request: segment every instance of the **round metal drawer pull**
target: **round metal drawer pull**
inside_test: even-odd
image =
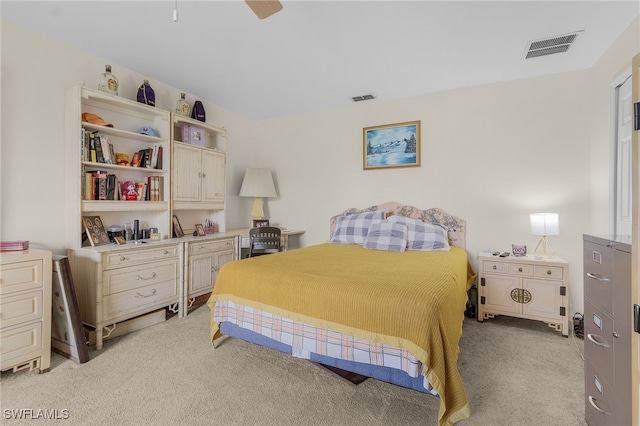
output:
[[[146,278],[139,275],[136,275],[136,280],[147,280],[152,279],[156,277],[156,273],[154,272],[148,277],[146,277]]]
[[[550,270],[548,270],[547,273],[547,275],[552,275],[552,271]]]
[[[164,250],[163,253],[163,254],[167,255],[165,254],[169,254],[169,251],[168,250]]]
[[[120,261],[125,261],[126,259],[126,257],[124,256],[120,256]]]
[[[493,269],[496,270],[497,268],[497,266],[495,265],[493,265]]]
[[[518,271],[521,272],[523,271],[522,267],[519,267]]]
[[[138,298],[146,298],[155,295],[157,291],[155,290],[157,289],[152,289],[151,293],[147,295],[139,294],[141,293],[136,292],[135,297]]]

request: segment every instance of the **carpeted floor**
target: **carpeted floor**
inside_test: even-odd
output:
[[[2,372],[0,385],[2,424],[55,425],[395,425],[437,425],[438,398],[371,379],[357,386],[347,384],[307,361],[231,338],[214,350],[209,342],[208,307],[201,306],[182,319],[174,317],[162,323],[106,342],[102,351],[90,350],[91,360],[82,366],[54,353],[50,372],[41,375],[34,372]],[[582,340],[562,337],[543,323],[504,317],[481,323],[466,318],[459,360],[459,366],[472,411],[471,417],[459,425],[502,425],[584,425]],[[14,410],[31,409],[34,417],[42,410],[58,414],[59,419],[14,420]]]

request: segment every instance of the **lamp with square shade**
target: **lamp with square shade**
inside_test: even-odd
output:
[[[554,235],[559,235],[559,215],[556,213],[537,213],[530,215],[531,232],[533,235],[542,236],[535,249],[535,254],[540,257],[551,258],[555,257],[555,253],[550,243],[547,239],[547,236]]]

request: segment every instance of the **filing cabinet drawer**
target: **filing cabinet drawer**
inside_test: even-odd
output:
[[[609,425],[616,425],[612,413],[615,412],[613,405],[615,401],[610,400],[614,394],[613,390],[609,384],[600,376],[598,372],[588,360],[585,364],[585,418],[590,426]]]
[[[584,244],[584,292],[589,295],[588,297],[593,300],[603,309],[610,314],[613,313],[612,287],[613,283],[613,250],[606,247],[600,246],[586,241]]]
[[[584,327],[584,344],[585,358],[589,359],[597,368],[601,378],[611,384],[614,384],[614,352],[613,321],[610,316],[596,306],[587,298],[585,304]]]

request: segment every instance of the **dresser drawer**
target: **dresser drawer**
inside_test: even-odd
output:
[[[42,322],[37,322],[9,329],[4,328],[0,332],[0,347],[2,350],[1,364],[0,369],[3,370],[14,366],[18,359],[18,362],[22,360],[27,361],[27,359],[22,358],[33,352],[34,358],[42,354],[38,352],[42,349]]]
[[[525,276],[529,276],[533,275],[534,271],[534,269],[533,265],[521,264],[508,264],[508,272],[516,274]]]
[[[234,239],[226,239],[224,240],[220,240],[199,242],[195,242],[189,243],[189,253],[192,254],[204,253],[217,251],[234,247]]]
[[[0,302],[0,328],[9,327],[19,324],[33,321],[41,319],[43,314],[43,309],[42,290],[38,290],[14,296],[3,297]]]
[[[38,259],[33,261],[19,262],[3,265],[0,271],[0,294],[5,295],[15,292],[42,288],[43,278],[43,262]]]
[[[614,383],[614,351],[613,322],[610,316],[592,303],[591,299],[585,299],[584,332],[584,346],[585,358],[590,360],[594,366],[596,366],[602,380],[606,381],[611,384]]]
[[[154,306],[161,307],[171,303],[178,302],[178,281],[174,279],[171,281],[167,281],[155,283],[106,296],[103,299],[104,308],[103,313],[105,324],[122,318],[130,317],[132,313],[142,310],[147,310]]]
[[[540,278],[552,279],[557,280],[563,280],[563,267],[545,266],[536,266],[534,270],[534,276]]]
[[[169,262],[157,262],[141,266],[137,266],[112,270],[104,272],[103,291],[103,295],[106,296],[125,291],[132,290],[167,281],[176,281],[178,277],[178,260],[175,259]]]
[[[178,246],[167,246],[150,249],[130,250],[112,253],[105,255],[105,269],[142,263],[174,257],[178,256]]]

